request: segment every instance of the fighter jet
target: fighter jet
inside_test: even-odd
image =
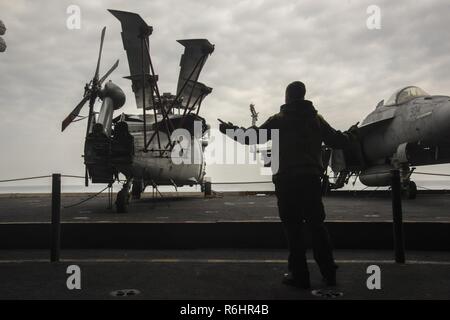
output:
[[[406,197],[413,200],[417,193],[417,186],[410,178],[416,166],[450,163],[450,97],[442,95],[430,95],[417,86],[407,86],[393,93],[389,99],[380,101],[374,110],[359,124],[359,142],[345,150],[332,150],[326,147],[324,149],[324,160],[329,163],[335,175],[327,181],[329,189],[337,189],[343,187],[351,177],[358,177],[364,185],[374,187],[391,186],[391,170],[400,169],[403,190]]]
[[[129,66],[130,75],[125,77],[130,80],[135,97],[137,108],[142,110],[142,114],[121,114],[114,116],[114,112],[120,109],[125,103],[125,95],[119,87],[110,81],[102,87],[104,81],[118,65],[118,60],[103,77],[99,78],[99,69],[105,32],[105,27],[101,34],[100,50],[94,77],[85,87],[85,93],[81,101],[62,123],[63,131],[73,122],[87,118],[87,126],[84,152],[85,174],[85,182],[87,187],[89,178],[95,183],[111,184],[119,179],[119,172],[126,177],[122,189],[117,195],[116,206],[118,212],[126,212],[131,189],[132,198],[140,198],[141,194],[147,186],[171,185],[176,188],[180,186],[202,184],[205,173],[205,165],[203,152],[208,143],[206,131],[210,128],[199,114],[202,101],[213,90],[198,81],[200,73],[208,57],[214,50],[214,46],[206,39],[187,39],[178,41],[184,48],[184,53],[181,57],[176,96],[169,93],[159,93],[158,80],[149,51],[149,37],[154,30],[137,13],[109,10],[121,23],[122,31],[121,35]],[[84,118],[79,116],[80,111],[89,100],[88,115]],[[98,97],[103,102],[98,112],[94,112],[94,105]],[[186,161],[188,157],[197,161],[174,163],[174,156]],[[171,135],[178,129],[184,129],[176,139]],[[191,141],[183,146],[181,141]]]

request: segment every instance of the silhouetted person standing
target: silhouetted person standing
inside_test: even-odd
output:
[[[341,148],[349,144],[349,136],[334,129],[318,114],[312,102],[304,99],[306,90],[303,82],[297,81],[287,85],[285,97],[285,104],[281,106],[280,112],[271,117],[259,127],[251,127],[255,129],[279,129],[279,169],[273,176],[278,203],[279,215],[284,227],[289,247],[289,273],[284,275],[283,283],[306,289],[310,287],[310,280],[306,257],[306,249],[304,235],[305,226],[310,230],[312,237],[314,257],[327,284],[331,286],[336,284],[336,266],[334,261],[331,242],[326,228],[324,224],[325,214],[322,198],[321,176],[323,175],[324,169],[322,162],[322,142],[331,147]],[[229,123],[221,123],[220,129],[224,134],[227,130],[239,128]]]

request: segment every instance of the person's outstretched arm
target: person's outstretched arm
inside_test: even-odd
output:
[[[268,119],[260,126],[252,126],[248,128],[240,127],[236,126],[231,123],[226,123],[220,120],[221,122],[219,128],[220,131],[228,136],[232,139],[240,143],[248,145],[259,144],[265,143],[271,139],[271,129],[278,129],[278,122],[276,116],[273,116]],[[260,130],[265,129],[265,134]]]
[[[350,136],[346,133],[342,133],[342,132],[331,127],[328,123],[322,116],[318,115],[318,119],[319,119],[322,137],[323,140],[326,145],[331,147],[340,149],[346,147],[350,144],[351,140]]]

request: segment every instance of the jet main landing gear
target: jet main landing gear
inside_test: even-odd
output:
[[[417,186],[415,182],[410,180],[409,180],[404,184],[403,189],[404,194],[407,199],[416,199],[417,195]]]
[[[410,178],[415,168],[409,168],[409,166],[403,166],[400,171],[401,175],[402,187],[402,192],[405,198],[408,199],[413,200],[411,199],[416,199],[417,195],[417,186],[415,182],[410,180]]]

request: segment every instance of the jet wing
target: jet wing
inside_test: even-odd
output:
[[[194,103],[200,99],[202,94],[206,95],[210,93],[212,89],[198,82],[199,75],[208,57],[214,50],[214,46],[206,39],[186,39],[177,41],[186,48],[181,57],[180,66],[181,67],[177,86],[177,94],[182,100],[183,107],[194,108]]]
[[[395,116],[397,109],[393,107],[389,107],[382,110],[380,110],[372,113],[365,118],[360,126],[359,125],[360,133],[363,135],[382,124],[385,124],[391,121],[395,118]]]
[[[147,24],[138,14],[129,12],[113,10],[107,9],[113,15],[121,22],[122,32],[121,34],[124,48],[127,54],[128,63],[130,72],[130,76],[124,78],[132,80],[132,88],[135,95],[137,107],[142,109],[143,105],[143,101],[142,97],[143,93],[143,72],[146,79],[145,86],[146,108],[152,106],[150,81],[152,80],[150,76],[150,68],[149,61],[147,57],[147,51],[144,44],[145,55],[143,61],[142,48],[142,38],[144,38],[148,45],[149,42],[149,36],[152,32],[152,27],[147,25]]]

